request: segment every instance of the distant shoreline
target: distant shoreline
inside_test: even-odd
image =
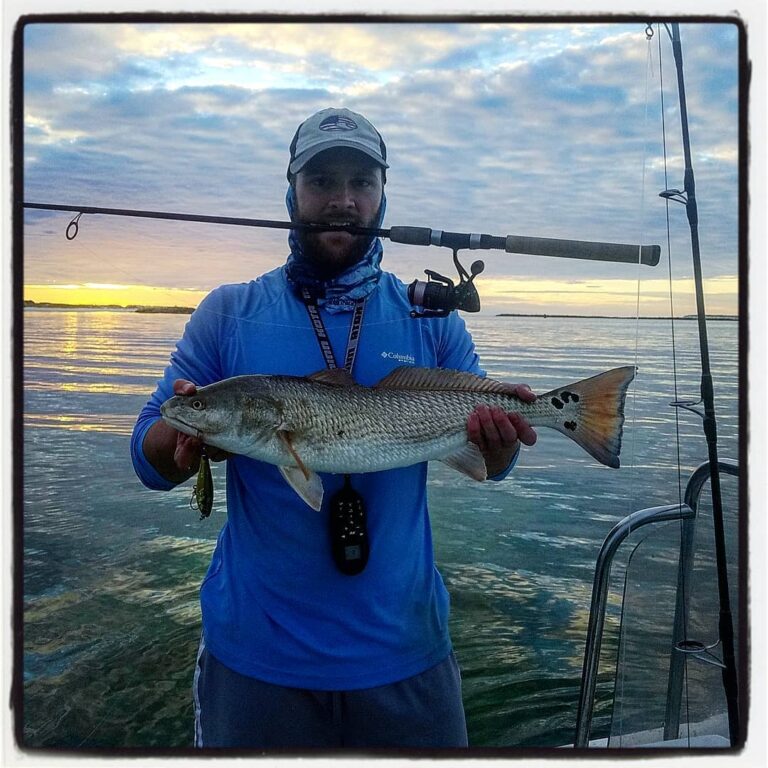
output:
[[[120,311],[142,313],[159,313],[182,314],[190,314],[194,311],[195,307],[170,306],[118,305],[67,304],[66,303],[44,302],[37,302],[30,300],[24,300],[24,308],[43,309],[93,310],[112,311]]]
[[[194,311],[195,307],[173,306],[114,305],[72,304],[48,302],[37,302],[30,300],[24,300],[24,308],[55,309],[86,310],[121,311],[152,314],[156,313],[177,314],[190,314]],[[650,320],[670,320],[670,316],[641,316],[637,318],[630,316],[591,315],[524,313],[498,313],[493,317],[516,317],[554,319],[593,319]],[[738,316],[728,315],[708,315],[706,319],[717,321],[738,321]],[[697,320],[696,315],[687,315],[674,318],[676,320]]]
[[[641,316],[637,317],[631,316],[582,315],[564,314],[537,314],[515,313],[499,313],[494,317],[516,317],[539,318],[549,319],[554,318],[593,319],[650,320],[696,320],[698,316],[692,315],[678,316],[674,318],[667,316]],[[707,315],[707,320],[738,321],[739,317],[731,315]]]

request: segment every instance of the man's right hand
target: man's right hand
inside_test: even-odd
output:
[[[198,470],[199,466],[201,448],[203,444],[200,439],[169,427],[177,435],[173,457],[174,465],[179,472],[185,473],[189,476]],[[193,394],[198,390],[193,382],[182,379],[176,379],[173,385],[174,394],[188,396]]]
[[[143,446],[145,456],[160,474],[168,480],[175,483],[181,483],[196,473],[199,467],[201,450],[204,443],[199,438],[180,432],[161,419],[152,425],[145,436]],[[197,391],[196,385],[190,381],[178,378],[173,385],[174,395],[191,395]],[[210,446],[205,449],[208,456],[212,461],[220,461],[233,455],[225,451]]]

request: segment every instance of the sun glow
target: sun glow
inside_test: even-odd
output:
[[[520,277],[499,277],[479,279],[477,285],[484,310],[491,312],[635,316],[638,294],[637,281],[622,279],[561,280]],[[78,284],[31,284],[24,287],[24,299],[36,302],[97,306],[167,306],[196,307],[208,292],[198,290],[129,284],[95,283],[86,282]],[[704,281],[708,314],[738,315],[738,277],[724,276]],[[669,285],[666,280],[654,279],[641,281],[639,299],[641,316],[669,316]],[[673,282],[674,315],[694,314],[696,310],[693,280],[685,278]]]
[[[639,292],[640,316],[666,316],[670,315],[669,282],[663,279],[642,280],[638,289],[638,281],[624,279],[559,280],[519,277],[478,280],[477,285],[484,306],[498,312],[635,316]],[[707,314],[738,315],[738,278],[734,275],[705,280],[704,290],[707,296]],[[696,312],[694,283],[691,278],[673,280],[672,290],[675,316],[692,314]]]
[[[140,285],[101,283],[81,283],[83,284],[49,285],[40,284],[24,285],[24,300],[40,303],[53,303],[100,306],[173,306],[196,307],[207,292],[197,290]]]

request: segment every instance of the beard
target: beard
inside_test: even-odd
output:
[[[341,231],[317,232],[299,231],[298,238],[307,261],[311,263],[321,279],[330,279],[340,274],[361,260],[367,252],[374,238],[366,235],[355,235]],[[351,221],[349,216],[344,217],[344,221],[359,227],[374,227],[378,218],[378,212],[371,220],[363,221],[353,217]],[[296,221],[303,223],[335,223],[331,220],[308,222],[302,215],[300,209],[297,209]]]

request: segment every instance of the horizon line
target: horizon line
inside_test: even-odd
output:
[[[90,303],[76,304],[57,302],[41,302],[24,298],[23,303],[24,308],[31,308],[100,309],[145,310],[158,313],[184,310],[191,312],[197,307],[185,305],[154,305],[132,304],[127,305],[114,303],[106,304],[94,304]],[[602,319],[679,320],[688,320],[698,318],[696,314],[679,315],[674,317],[668,316],[603,315],[563,313],[550,313],[500,312],[490,316],[497,317],[579,318],[586,319]],[[741,316],[718,313],[707,314],[707,319],[739,320]]]

